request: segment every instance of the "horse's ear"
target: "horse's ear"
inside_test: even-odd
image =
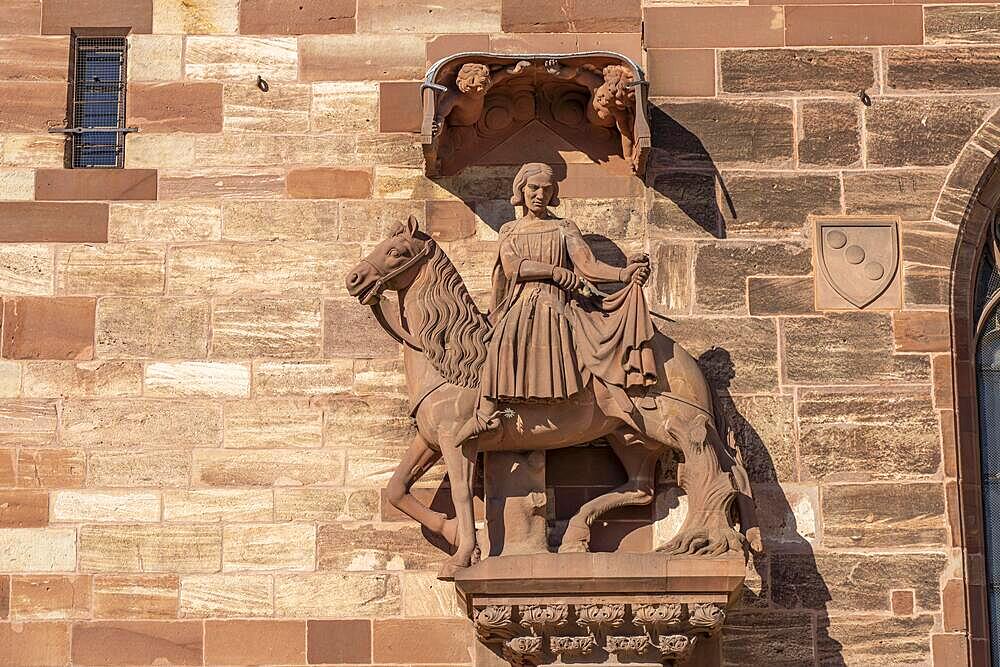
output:
[[[412,237],[419,231],[419,227],[418,222],[415,216],[410,215],[407,220],[404,226],[404,230],[408,237]]]

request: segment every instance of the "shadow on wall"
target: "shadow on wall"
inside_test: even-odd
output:
[[[719,407],[726,418],[732,439],[740,450],[749,474],[757,506],[766,553],[752,558],[758,581],[752,581],[745,585],[742,608],[727,618],[723,642],[724,665],[736,667],[811,665],[816,661],[825,667],[845,666],[841,644],[829,636],[830,621],[827,606],[833,598],[819,573],[811,544],[800,534],[795,513],[780,486],[774,463],[759,433],[740,411],[736,400],[729,394],[729,388],[737,373],[730,354],[725,348],[717,347],[702,353],[698,362],[717,395]]]

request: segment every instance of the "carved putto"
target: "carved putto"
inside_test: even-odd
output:
[[[616,155],[625,160],[635,173],[642,176],[650,143],[644,75],[636,63],[622,55],[609,52],[591,52],[556,56],[538,54],[522,56],[486,53],[466,53],[443,59],[431,67],[424,82],[422,139],[428,176],[448,176],[481,159],[490,159],[490,152],[521,129],[537,122],[596,160],[605,161]]]

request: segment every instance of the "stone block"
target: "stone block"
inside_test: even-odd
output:
[[[844,172],[844,192],[846,211],[849,215],[898,215],[904,220],[930,220],[947,175],[944,170],[924,169],[907,170],[885,170],[862,172]]]
[[[351,390],[354,377],[352,360],[330,360],[328,361],[264,361],[256,363],[254,370],[254,394],[261,396],[304,396],[338,394],[345,393]]]
[[[373,661],[378,662],[394,662],[408,660],[414,662],[429,662],[433,660],[442,660],[459,662],[467,659],[474,642],[472,629],[466,619],[376,619],[373,623]]]
[[[306,622],[301,620],[210,620],[205,622],[205,660],[207,664],[235,664],[248,665],[304,662],[306,657]]]
[[[422,79],[425,73],[425,38],[415,35],[308,35],[299,39],[300,81],[370,81]]]
[[[65,665],[70,663],[70,640],[71,624],[63,622],[31,622],[27,623],[0,623],[0,658],[9,664],[27,667],[48,667],[52,665]]]
[[[379,85],[386,85],[363,81],[312,83],[312,103],[310,111],[310,129],[315,132],[351,133],[375,130],[379,112]]]
[[[187,36],[185,50],[185,74],[189,79],[220,80],[240,82],[255,81],[258,75],[269,82],[294,81],[298,80],[299,54],[295,37],[283,37]]]
[[[53,120],[59,121],[66,116],[66,84],[58,82],[30,81],[2,81],[0,87],[0,132],[37,134],[44,131]],[[64,142],[59,140],[60,145]]]
[[[716,92],[716,72],[715,51],[711,49],[650,49],[647,53],[648,78],[650,82],[649,95],[669,97],[713,97]]]
[[[349,620],[308,620],[308,641],[307,656],[310,664],[331,663],[357,664],[370,662],[372,648],[371,621],[366,619],[353,619]]]
[[[29,490],[5,491],[0,491],[0,528],[33,528],[46,526],[49,522],[49,494],[43,491]]]
[[[908,98],[881,98],[867,113],[868,152],[870,165],[890,167],[947,165],[952,163],[988,113],[989,106],[981,100],[963,99],[936,100]]]
[[[329,400],[325,403],[324,420],[324,442],[327,447],[353,448],[364,442],[372,446],[383,444],[406,445],[415,434],[413,425],[409,416],[409,403],[400,397],[372,396],[363,397],[347,397]]]
[[[86,458],[86,485],[92,487],[175,487],[188,485],[192,467],[190,450],[170,450],[126,451],[92,451]]]
[[[445,617],[460,617],[465,614],[459,608],[453,588],[449,587],[448,583],[437,579],[434,572],[407,572],[402,575],[403,603],[403,616],[410,618]]]
[[[374,489],[363,489],[338,493],[326,488],[298,488],[280,487],[274,489],[275,511],[274,521],[285,521],[324,522],[358,520],[373,520],[379,513],[379,495]]]
[[[712,328],[705,328],[703,318],[677,317],[671,325],[671,336],[697,359],[704,354],[703,365],[708,372],[709,380],[717,390],[729,390],[735,393],[769,393],[777,391],[778,381],[777,337],[776,324],[772,320],[744,317],[728,317],[712,318]]]
[[[178,615],[178,599],[179,581],[177,575],[168,574],[164,575],[99,575],[93,577],[94,618],[101,619],[132,618],[157,619],[175,619]]]
[[[357,32],[362,33],[422,34],[433,33],[501,33],[501,0],[464,0],[444,5],[423,0],[359,0],[357,10]],[[607,26],[603,26],[603,31],[614,31]],[[635,4],[633,0],[628,0],[627,5]]]
[[[35,126],[26,130],[34,134],[13,134],[4,136],[0,135],[0,166],[11,167],[39,168],[44,167],[58,167],[63,165],[65,149],[65,139],[59,135],[49,134],[36,134],[39,126]],[[4,118],[5,122],[12,118]],[[65,98],[61,104],[65,105]]]
[[[151,33],[153,24],[153,0],[46,0],[42,4],[41,29],[42,34],[68,34],[75,28],[104,28],[111,26],[118,28],[129,28],[132,33]]]
[[[153,35],[133,34],[129,36],[128,67],[127,77],[130,82],[165,81],[175,81],[181,79],[183,74],[183,35]]]
[[[817,92],[853,94],[874,86],[874,55],[872,51],[831,49],[827,50],[801,49],[755,49],[751,50],[725,50],[720,52],[721,90],[727,93],[742,93]]]
[[[239,132],[268,133],[309,132],[309,115],[312,98],[312,86],[305,84],[280,82],[269,83],[269,89],[266,94],[255,85],[247,83],[227,82],[224,87],[223,100],[223,126],[226,133]]]
[[[282,201],[262,201],[224,202],[222,209],[224,225],[223,235],[227,240],[248,241],[336,241],[339,233],[339,209],[338,202],[318,200],[286,200]]]
[[[112,204],[110,211],[108,238],[114,242],[145,241],[175,242],[211,240],[220,238],[222,226],[222,214],[218,204],[198,202],[158,202],[154,204]]]
[[[818,101],[802,103],[800,112],[801,130],[798,143],[798,156],[800,165],[813,165],[822,167],[855,165],[861,161],[861,124],[859,106],[856,102]]]
[[[35,199],[42,201],[81,200],[157,200],[157,171],[152,169],[40,169],[36,171]]]
[[[163,247],[119,244],[93,245],[62,245],[56,255],[56,291],[61,294],[82,295],[137,295],[162,294],[164,288],[165,254]]]
[[[641,32],[634,32],[610,33],[598,32],[596,33],[578,33],[577,37],[579,51],[610,51],[627,56],[637,63],[642,63],[643,51],[642,36]]]
[[[4,487],[13,487],[17,486],[17,450],[12,447],[0,449],[0,484]],[[33,486],[30,480],[26,480],[23,486],[28,487]],[[0,599],[2,599],[2,591],[0,591]]]
[[[238,29],[238,0],[155,0],[153,21],[155,33],[190,34],[207,34],[236,33]]]
[[[73,363],[53,361],[36,361],[24,363],[21,381],[23,396],[48,398],[113,397],[138,396],[142,391],[142,364],[135,361],[92,361]]]
[[[203,628],[201,623],[190,621],[166,621],[146,620],[142,621],[100,621],[75,624],[73,629],[72,650],[73,665],[98,666],[120,664],[162,664],[191,666],[203,664]]]
[[[969,667],[968,639],[965,633],[957,634],[931,634],[931,652],[934,664],[951,665],[958,667]]]
[[[709,167],[712,163],[729,166],[754,165],[782,168],[791,164],[793,148],[792,108],[768,101],[748,100],[711,100],[683,103],[666,103],[655,99],[655,110],[650,110],[654,147],[663,153],[663,158],[678,166],[687,165]]]
[[[776,611],[742,610],[727,614],[722,636],[725,665],[743,665],[762,664],[784,665],[809,664],[813,660],[815,636],[812,617],[809,613]]]
[[[722,207],[726,236],[801,237],[806,228],[807,218],[811,215],[837,214],[841,212],[840,195],[840,179],[835,175],[814,174],[802,175],[792,172],[777,174],[725,173],[721,176],[728,196],[728,205]],[[801,274],[810,273],[807,267]],[[777,270],[783,273],[786,269],[782,267]]]
[[[914,592],[911,590],[895,590],[891,592],[891,600],[890,605],[894,616],[911,616],[914,614],[915,600]]]
[[[645,48],[699,48],[780,47],[784,45],[784,17],[781,6],[750,6],[686,7],[655,6],[647,8],[644,17]]]
[[[76,570],[77,552],[77,534],[74,528],[5,528],[0,534],[0,567],[9,572],[72,572]]]
[[[271,575],[251,575],[224,574],[220,575],[195,575],[182,577],[180,588],[180,615],[187,618],[210,617],[238,617],[271,616],[274,612],[273,597],[274,587]]]
[[[84,483],[86,464],[85,456],[81,450],[65,449],[33,449],[23,448],[18,452],[16,464],[17,468],[18,485],[24,487],[41,487],[66,489],[82,487]]]
[[[0,79],[7,81],[56,81],[63,82],[67,81],[69,49],[69,37],[45,37],[28,34],[13,36],[0,36]]]
[[[397,82],[380,82],[378,89],[379,132],[419,132],[421,128],[422,114],[422,104],[419,81],[399,81]]]
[[[270,491],[233,489],[196,489],[180,490],[165,490],[163,494],[163,521],[168,522],[195,522],[199,523],[220,522],[265,522],[271,519],[274,505]]]
[[[792,315],[806,315],[815,313],[813,281],[812,277],[776,277],[755,276],[747,278],[747,294],[749,314],[757,316]]]
[[[650,233],[657,237],[703,239],[706,232],[717,238],[723,237],[720,203],[721,177],[715,170],[692,169],[679,171],[666,170],[656,175],[651,188],[651,200],[647,208],[647,219]]]
[[[783,375],[792,383],[817,384],[921,383],[930,381],[928,357],[909,355],[895,355],[891,321],[889,314],[859,313],[828,314],[825,318],[806,318],[787,320],[784,332],[785,351]]]
[[[150,491],[103,491],[61,490],[53,492],[51,504],[51,521],[71,523],[101,523],[106,522],[125,523],[159,522],[161,499],[159,493]]]
[[[324,305],[324,321],[323,352],[326,357],[380,357],[395,358],[399,355],[400,347],[377,323],[370,309],[361,307],[355,298],[325,300]]]
[[[321,0],[303,4],[297,0],[242,0],[239,6],[239,30],[240,34],[289,35],[355,33],[356,2],[351,0]]]
[[[309,524],[283,523],[278,524],[228,525],[223,526],[223,571],[312,571],[316,569],[317,549],[316,528]]]
[[[191,82],[131,83],[128,88],[127,124],[138,126],[142,132],[154,133],[161,132],[216,133],[222,131],[223,115],[223,87],[220,83],[193,81]]]
[[[389,200],[346,200],[340,203],[340,229],[339,238],[343,240],[368,241],[381,241],[407,220],[409,215],[413,215],[420,220],[424,220],[425,212],[424,202]]]
[[[125,167],[129,169],[185,169],[198,162],[195,154],[196,134],[163,133],[159,134],[144,134],[140,132],[127,134],[125,138]],[[162,188],[158,194],[163,198]]]
[[[96,304],[94,299],[65,297],[52,298],[36,297],[9,297],[4,300],[4,317],[2,353],[6,359],[56,359],[83,360],[92,358],[94,350],[94,325]]]
[[[317,569],[349,572],[393,570],[424,570],[436,567],[442,558],[442,552],[430,544],[422,534],[419,526],[407,524],[352,523],[323,524],[319,526],[316,544],[317,556]]]
[[[921,7],[917,5],[900,5],[894,6],[872,5],[840,6],[803,5],[786,7],[784,12],[785,26],[785,46],[866,46],[923,44],[923,16]]]
[[[455,33],[457,34],[446,34],[428,35],[426,46],[426,61],[428,66],[445,57],[464,52],[487,52],[491,50],[489,34]]]
[[[108,204],[88,203],[20,202],[0,202],[0,243],[103,243],[108,241]]]
[[[31,169],[20,168],[18,169],[0,169],[0,195],[4,200],[17,201],[29,201],[33,198],[34,186],[34,173]]]
[[[802,390],[798,406],[798,415],[803,479],[817,479],[829,481],[906,480],[934,475],[942,462],[936,416],[928,390],[883,388],[878,390],[829,389]]]
[[[41,0],[9,0],[2,17],[0,17],[0,34],[27,34],[31,35],[40,33],[41,17]]]
[[[1000,47],[970,47],[910,48],[888,49],[885,56],[886,80],[889,89],[902,90],[969,91],[1000,87],[1000,76],[993,65],[1000,56]]]
[[[86,572],[115,572],[210,573],[220,570],[222,541],[218,527],[204,526],[124,524],[120,525],[88,525],[80,528],[80,570]]]
[[[934,45],[947,44],[995,44],[1000,42],[1000,8],[988,5],[938,5],[924,8],[925,43]]]
[[[872,664],[897,664],[918,663],[925,660],[929,653],[928,635],[933,625],[933,617],[926,615],[909,618],[902,617],[890,618],[860,615],[832,616],[820,635],[817,650],[821,663]],[[944,662],[946,664],[958,667],[958,663]]]
[[[173,397],[180,396],[229,397],[249,397],[251,376],[250,367],[246,364],[214,362],[192,362],[159,362],[148,364],[145,369],[144,386],[144,395]]]
[[[30,434],[52,434],[56,431],[58,406],[57,401],[25,400],[23,401],[5,401],[0,404],[0,433],[10,434],[15,432],[21,437],[30,437]],[[44,440],[43,444],[50,444]]]
[[[320,348],[321,322],[320,303],[319,299],[273,299],[230,298],[217,300],[213,303],[212,324],[212,356],[216,358],[301,357],[316,357]]]
[[[823,544],[830,548],[935,546],[945,543],[945,508],[943,488],[940,483],[830,485],[823,488]]]
[[[726,312],[736,314],[747,312],[746,295],[746,277],[754,275],[789,275],[798,276],[811,273],[811,260],[809,250],[796,244],[731,242],[725,241],[698,246],[694,265],[696,301],[695,306],[697,312]]]
[[[169,294],[246,295],[259,294],[262,290],[271,293],[320,293],[333,296],[346,296],[343,276],[359,260],[359,248],[352,244],[330,244],[306,242],[272,242],[274,243],[208,244],[194,245],[172,248],[166,288]]]
[[[350,161],[355,148],[355,137],[348,135],[299,136],[267,135],[255,133],[199,135],[195,140],[195,157],[198,164],[212,169],[221,168],[239,169],[258,168],[284,169],[288,164],[306,164]],[[250,198],[261,199],[259,194]],[[252,174],[259,170],[253,169]]]
[[[893,329],[897,351],[905,352],[948,352],[951,343],[949,314],[945,311],[901,311],[893,314]]]
[[[29,619],[42,620],[69,619],[84,619],[90,617],[91,607],[91,578],[87,576],[60,576],[34,575],[14,577],[11,582],[10,597],[10,608],[11,618],[16,621]]]
[[[210,486],[233,486],[240,487],[317,485],[336,486],[342,483],[344,472],[344,453],[325,450],[291,450],[269,449],[265,450],[196,450],[193,456],[193,478],[195,483]]]
[[[957,229],[951,225],[932,222],[904,225],[902,229],[902,253],[904,276],[904,303],[908,307],[948,308],[950,303],[950,265],[952,253],[955,246]]]
[[[658,243],[655,248],[652,262],[654,274],[650,282],[653,289],[654,310],[661,314],[690,314],[693,302],[692,270],[694,251],[693,246],[665,243]]]
[[[286,400],[229,401],[225,407],[225,447],[263,449],[274,447],[319,447],[322,443],[322,411],[318,406],[310,405],[307,400]]]
[[[143,357],[177,358],[206,357],[208,349],[208,335],[210,316],[210,305],[207,300],[178,298],[106,297],[98,301],[96,333],[97,356],[102,358]]]
[[[401,606],[400,582],[397,574],[347,574],[331,573],[305,574],[292,573],[275,578],[275,611],[278,616],[309,617],[354,617],[358,618],[391,616],[399,613]]]
[[[791,396],[729,396],[720,399],[720,406],[731,434],[743,455],[747,471],[752,482],[762,484],[775,484],[796,481],[799,477],[797,461],[794,406]],[[706,371],[716,387],[722,382],[717,376],[726,370],[708,365]]]
[[[577,52],[579,48],[579,35],[575,33],[563,33],[525,32],[517,33],[505,32],[503,33],[490,35],[490,51],[509,54],[540,53],[556,54]]]
[[[287,174],[286,182],[289,196],[296,198],[326,199],[343,198],[363,199],[372,196],[372,172],[361,169],[346,169],[323,167],[310,168],[294,169]]]

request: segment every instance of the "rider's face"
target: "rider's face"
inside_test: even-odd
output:
[[[548,175],[544,173],[537,173],[528,178],[523,190],[523,194],[526,208],[531,212],[539,216],[545,215],[547,211],[547,207],[552,198],[555,186],[552,178]]]

